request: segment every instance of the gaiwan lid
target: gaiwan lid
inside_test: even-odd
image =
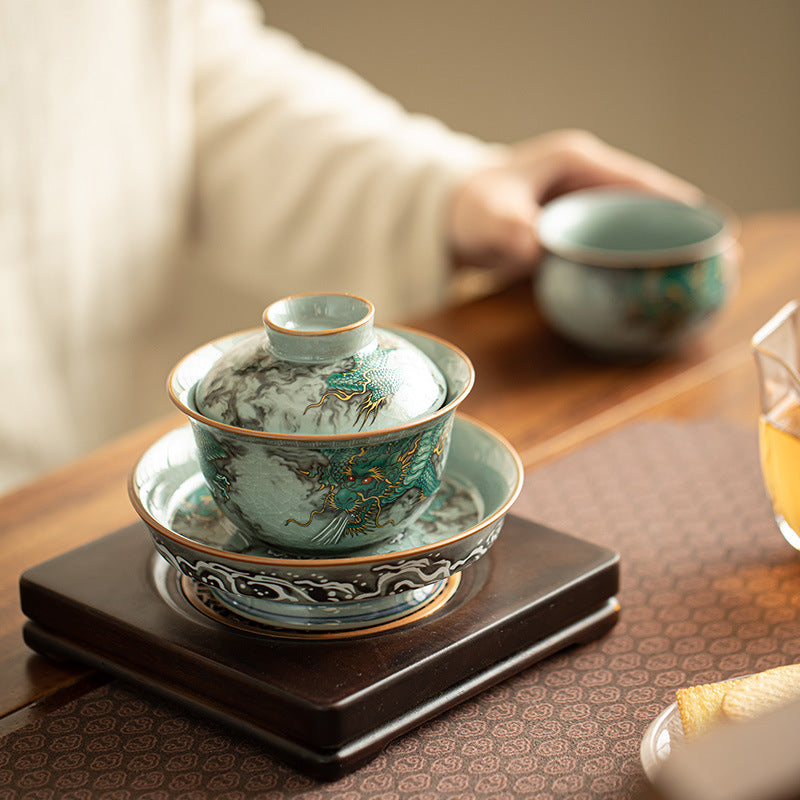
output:
[[[431,414],[442,406],[447,396],[447,382],[436,364],[417,347],[397,333],[374,327],[374,308],[367,300],[347,294],[311,294],[288,297],[268,306],[263,315],[266,333],[260,331],[246,337],[222,354],[195,386],[194,405],[199,413],[215,421],[241,428],[280,434],[321,435],[344,434],[398,427]]]

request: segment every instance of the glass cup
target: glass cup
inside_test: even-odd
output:
[[[796,549],[800,550],[800,306],[795,300],[785,306],[754,335],[751,344],[758,371],[761,411],[759,422],[759,442],[762,473],[778,526],[786,540]]]

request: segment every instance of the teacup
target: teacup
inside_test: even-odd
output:
[[[738,264],[733,256],[738,223],[730,212],[710,203],[692,207],[663,197],[630,190],[601,188],[573,192],[545,206],[538,221],[538,231],[545,253],[535,279],[535,293],[546,322],[565,338],[590,351],[606,356],[651,357],[669,352],[702,330],[723,306],[735,289]]]
[[[286,551],[322,557],[350,552],[396,536],[425,512],[439,487],[446,461],[455,411],[472,387],[475,372],[468,358],[457,348],[437,338],[411,330],[374,328],[372,305],[359,297],[332,295],[300,295],[280,301],[265,311],[266,329],[225,336],[198,349],[178,362],[169,379],[170,398],[190,420],[196,442],[200,467],[220,510],[249,536]]]

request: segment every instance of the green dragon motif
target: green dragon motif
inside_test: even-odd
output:
[[[335,398],[347,403],[355,398],[360,399],[355,423],[361,422],[361,427],[375,420],[381,406],[391,398],[403,383],[403,373],[392,365],[391,349],[377,348],[367,354],[357,353],[354,357],[355,364],[352,369],[346,372],[334,373],[327,378],[328,389],[317,403],[309,405],[305,410],[322,406],[329,398]]]
[[[626,292],[625,303],[628,321],[637,324],[647,324],[666,334],[683,325],[688,318],[702,319],[722,303],[725,292],[725,282],[721,257],[715,256],[704,261],[680,265],[659,271],[637,270],[630,273],[636,278],[635,283],[624,279],[622,284]]]
[[[214,436],[201,426],[195,430],[197,444],[201,457],[201,461],[209,465],[210,473],[205,475],[210,487],[217,500],[227,504],[230,498],[229,491],[231,487],[231,481],[225,473],[223,465],[230,462],[231,455]]]
[[[440,424],[424,432],[376,447],[362,447],[352,450],[330,449],[323,451],[328,463],[307,473],[325,494],[321,507],[313,511],[305,522],[290,518],[285,524],[292,523],[307,527],[318,514],[332,514],[332,521],[313,540],[332,545],[345,536],[357,535],[394,523],[390,516],[385,518],[384,513],[396,501],[408,492],[416,492],[417,496],[411,500],[417,504],[434,494],[440,486],[441,461],[444,457],[447,424]]]

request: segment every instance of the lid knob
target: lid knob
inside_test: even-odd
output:
[[[279,300],[267,307],[263,315],[269,350],[275,355],[283,359],[296,362],[328,362],[353,355],[368,345],[373,339],[374,306],[363,298],[345,294],[326,293],[298,295]]]

